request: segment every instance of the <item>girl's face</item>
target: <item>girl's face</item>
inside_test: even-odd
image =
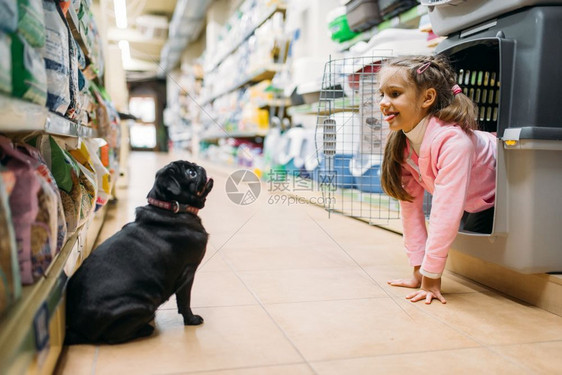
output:
[[[393,67],[384,67],[380,73],[380,108],[384,117],[384,121],[388,122],[390,130],[395,131],[401,130],[408,133],[411,130],[426,116],[433,101],[428,102],[428,98],[427,91],[435,89],[422,90],[419,94],[416,86],[409,80],[404,69]]]

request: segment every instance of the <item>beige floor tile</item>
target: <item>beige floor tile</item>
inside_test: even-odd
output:
[[[361,245],[354,245],[341,240],[341,248],[355,260],[357,264],[365,268],[366,267],[389,265],[397,265],[408,264],[407,258],[404,252],[400,250],[400,246],[396,245],[375,243],[368,245],[363,244]]]
[[[245,306],[241,307],[227,307],[202,309],[200,313],[205,319],[205,323],[197,327],[184,327],[180,316],[170,310],[159,310],[156,319],[157,330],[153,336],[125,344],[112,346],[101,346],[96,365],[96,375],[111,374],[163,374],[213,370],[220,369],[267,366],[298,363],[303,361],[293,347],[260,306]]]
[[[542,374],[560,374],[562,371],[562,341],[556,341],[552,342],[548,342],[528,344],[514,345],[494,347],[493,349],[502,354],[509,357],[513,360],[521,363],[531,369],[533,373]]]
[[[240,276],[248,286],[260,299],[264,303],[276,303],[330,300],[341,299],[350,299],[386,297],[386,293],[367,275],[357,267],[349,267],[351,268],[281,270],[241,272]]]
[[[306,364],[295,365],[275,366],[252,368],[231,369],[219,371],[189,373],[189,375],[264,375],[264,374],[271,375],[310,375],[314,374],[313,370]],[[185,375],[188,375],[186,372]]]
[[[192,296],[191,307],[195,309],[206,307],[234,306],[253,305],[258,303],[254,297],[239,278],[232,271],[223,271],[221,272],[208,272],[196,273],[195,279],[192,291]],[[176,305],[175,296],[172,296],[169,301],[162,305],[159,309],[176,309]]]
[[[508,299],[501,295],[492,292],[485,293],[451,294],[447,296],[448,301],[447,305],[435,304],[436,308],[431,310],[431,314],[444,323],[465,333],[483,345],[518,344],[546,341],[562,340],[562,317],[552,314],[541,309],[521,302]]]
[[[198,273],[213,272],[230,271],[230,267],[228,265],[225,261],[222,255],[220,250],[208,245],[206,253],[204,258],[199,266],[197,271]]]
[[[88,375],[92,374],[95,363],[97,346],[89,345],[74,345],[64,347],[60,357],[60,359],[54,372],[55,375]]]
[[[356,357],[434,350],[456,349],[479,345],[462,334],[419,311],[408,303],[387,298],[378,298],[374,299],[318,302],[267,305],[267,309],[308,361],[351,358]],[[434,306],[424,306],[430,309]]]
[[[332,245],[328,246],[310,246],[305,247],[296,245],[290,246],[285,246],[278,243],[256,248],[238,247],[225,247],[222,252],[227,262],[229,262],[236,271],[249,271],[290,269],[331,268],[353,267],[356,263],[338,248]]]
[[[479,348],[465,349],[382,356],[335,361],[311,363],[314,369],[318,375],[336,375],[345,374],[364,375],[381,374],[390,375],[394,374],[399,375],[406,374],[437,375],[464,374],[468,375],[479,374],[520,374],[530,372],[526,368],[487,349]]]

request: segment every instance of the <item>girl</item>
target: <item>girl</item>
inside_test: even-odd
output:
[[[441,292],[441,276],[444,269],[449,249],[456,236],[461,220],[465,214],[463,230],[490,233],[492,228],[495,193],[496,138],[494,134],[476,130],[477,118],[475,105],[462,91],[456,83],[455,72],[443,57],[424,56],[393,59],[387,62],[380,71],[381,112],[391,131],[385,150],[381,178],[384,192],[400,201],[405,247],[413,273],[411,278],[391,280],[390,285],[421,289],[405,297],[414,302],[424,299],[428,305],[435,298],[446,304]],[[429,235],[426,229],[423,207],[424,189],[433,195],[429,224]]]

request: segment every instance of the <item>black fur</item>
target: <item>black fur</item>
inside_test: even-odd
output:
[[[118,232],[98,246],[70,279],[67,288],[66,315],[67,325],[65,344],[96,343],[120,343],[152,334],[154,327],[149,324],[154,318],[156,309],[175,293],[179,312],[183,317],[184,325],[200,325],[204,318],[193,314],[190,305],[191,290],[196,269],[204,257],[208,236],[198,216],[191,213],[175,213],[148,205],[136,209],[136,221],[127,224]],[[208,180],[204,168],[186,161],[174,161],[157,172],[155,182],[148,196],[163,201],[175,201],[203,209],[207,195],[213,187],[213,179]]]

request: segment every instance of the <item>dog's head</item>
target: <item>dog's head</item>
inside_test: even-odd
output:
[[[204,207],[206,198],[213,186],[213,178],[208,178],[205,169],[197,164],[186,161],[179,160],[171,163],[159,170],[156,174],[155,181],[153,187],[149,193],[148,197],[164,201],[176,201],[182,204],[186,204],[200,209]]]

